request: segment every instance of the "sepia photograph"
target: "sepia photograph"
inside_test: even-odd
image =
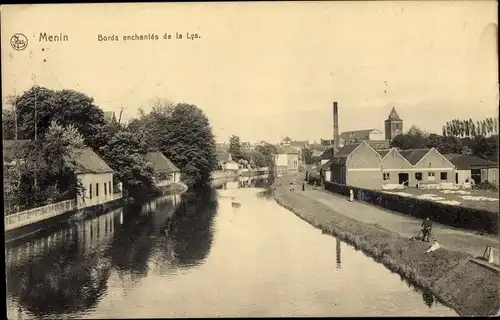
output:
[[[1,42],[3,190],[5,251],[6,319],[81,319],[259,317],[443,317],[500,316],[499,140],[498,3],[492,0],[443,1],[299,1],[34,4],[0,6]]]

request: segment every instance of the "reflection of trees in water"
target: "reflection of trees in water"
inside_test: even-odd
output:
[[[424,303],[431,309],[435,302],[434,297],[428,290],[423,290],[422,295]]]
[[[167,236],[174,245],[173,251],[177,261],[180,266],[192,266],[199,265],[207,256],[210,251],[213,235],[212,223],[218,207],[215,189],[207,188],[196,193],[192,192],[186,193],[182,195],[182,203],[176,211],[169,231]]]
[[[113,249],[111,253],[111,259],[112,263],[118,270],[130,272],[134,276],[138,275],[145,276],[147,272],[147,265],[152,249],[152,243],[149,236],[154,233],[153,217],[154,213],[148,212],[143,207],[136,205],[132,205],[124,208],[124,218],[120,232],[115,234],[112,245]]]
[[[10,295],[18,298],[18,302],[31,313],[40,316],[63,314],[85,310],[94,306],[106,290],[111,267],[109,260],[105,259],[106,253],[98,250],[91,250],[83,254],[79,251],[78,237],[68,239],[69,243],[64,243],[64,249],[50,251],[38,259],[31,260],[8,271],[7,275],[8,281],[7,289]]]

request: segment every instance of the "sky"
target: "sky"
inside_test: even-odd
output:
[[[136,116],[139,106],[148,111],[156,98],[198,105],[208,117],[218,141],[226,141],[233,133],[245,141],[255,142],[261,140],[276,142],[286,136],[299,140],[331,139],[333,134],[332,103],[337,100],[339,109],[339,130],[384,129],[384,121],[394,105],[407,130],[414,125],[427,131],[440,133],[445,122],[454,118],[479,120],[498,114],[498,70],[497,45],[498,29],[496,1],[352,2],[162,3],[134,4],[56,4],[1,6],[2,58],[2,97],[22,93],[35,84],[56,90],[73,89],[91,96],[102,110],[123,110],[123,118],[128,120]],[[29,41],[25,50],[15,51],[9,42],[15,33],[23,33]],[[43,33],[68,36],[68,41],[52,43],[39,38]],[[158,34],[159,40],[124,40],[123,36]],[[99,35],[119,37],[119,41],[99,41]],[[188,34],[198,34],[199,38],[187,39]],[[182,34],[183,39],[176,39],[176,33]],[[173,39],[163,39],[166,32]]]

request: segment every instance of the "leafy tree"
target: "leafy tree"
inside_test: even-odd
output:
[[[314,160],[312,158],[312,154],[313,154],[312,150],[305,148],[302,149],[302,153],[303,159],[305,164],[314,164]]]
[[[264,144],[256,147],[256,150],[263,154],[265,161],[266,165],[265,166],[269,168],[270,177],[272,177],[270,183],[272,183],[272,179],[274,179],[276,170],[276,160],[277,150],[276,146],[269,144]]]
[[[240,160],[242,158],[241,149],[240,137],[233,135],[229,138],[229,146],[228,151],[231,155],[233,160],[236,161]]]
[[[123,183],[124,191],[124,198],[129,201],[138,201],[146,198],[150,195],[155,194],[157,190],[154,185],[154,170],[151,164],[146,160],[145,156],[147,152],[147,146],[141,141],[130,131],[120,131],[112,138],[107,145],[101,147],[100,151],[105,161],[115,172],[114,178]]]
[[[104,114],[102,110],[94,104],[94,100],[86,95],[77,91],[69,90],[54,91],[46,88],[35,86],[18,97],[15,102],[17,111],[18,129],[19,139],[34,139],[36,134],[37,138],[43,138],[53,120],[64,126],[73,124],[83,136],[85,140],[85,144],[97,150],[106,143],[109,138],[103,131],[107,123],[104,118]]]
[[[201,109],[194,105],[182,103],[174,106],[168,105],[163,105],[153,110],[150,115],[157,121],[158,138],[157,141],[159,149],[177,166],[181,169],[183,181],[189,185],[195,187],[204,185],[209,181],[211,174],[217,167],[217,159],[215,145],[215,139],[208,119]]]

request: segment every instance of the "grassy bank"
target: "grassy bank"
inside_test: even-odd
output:
[[[298,192],[291,192],[277,183],[274,196],[279,204],[293,212],[301,218],[326,233],[337,236],[346,242],[361,250],[391,270],[407,278],[419,286],[429,289],[441,302],[457,311],[462,316],[491,316],[498,312],[499,304],[498,285],[499,281],[498,274],[491,270],[476,265],[469,260],[470,256],[463,253],[442,249],[431,253],[425,253],[430,244],[408,239],[377,224],[368,224],[351,219],[334,211],[325,205],[302,195]]]

